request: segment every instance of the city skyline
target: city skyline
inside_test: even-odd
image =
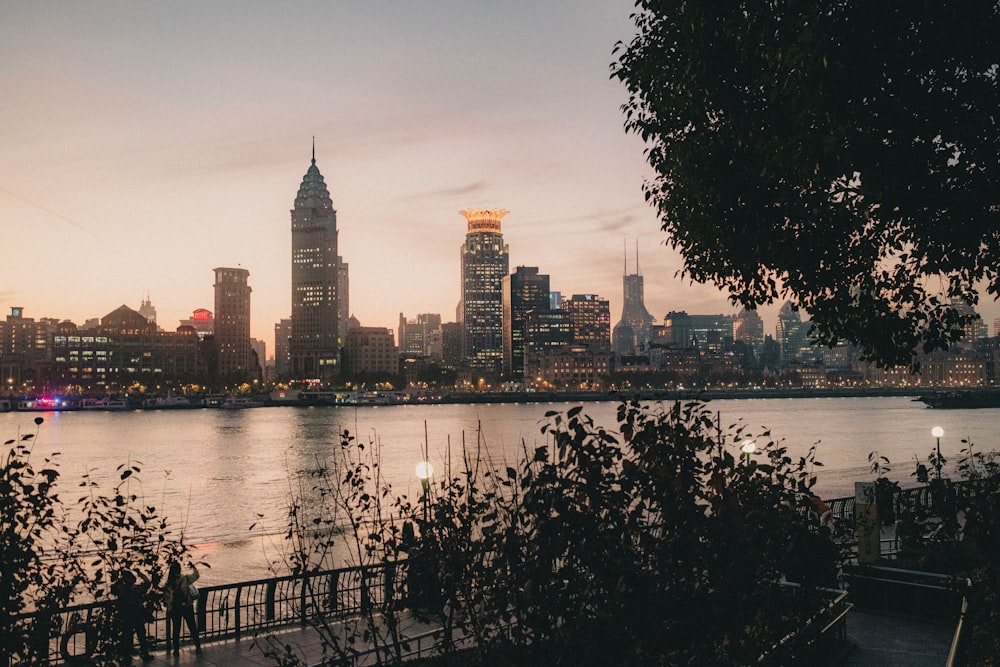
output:
[[[213,266],[246,268],[252,290],[251,335],[273,345],[274,325],[291,314],[288,218],[316,136],[316,158],[338,215],[339,253],[351,268],[350,312],[364,325],[395,328],[400,314],[438,313],[453,322],[461,290],[456,254],[465,236],[464,208],[504,208],[511,267],[534,266],[550,276],[553,291],[596,294],[610,301],[614,323],[622,313],[622,251],[638,242],[647,308],[659,322],[668,311],[734,314],[737,310],[714,285],[692,285],[675,277],[682,265],[641,192],[647,170],[639,138],[625,134],[620,106],[628,97],[621,84],[608,78],[614,43],[633,36],[630,0],[522,5],[451,1],[413,4],[337,3],[293,11],[269,3],[87,6],[22,4],[5,8],[0,30],[0,52],[11,65],[2,71],[5,155],[0,156],[0,217],[7,235],[0,271],[0,305],[24,307],[28,316],[85,321],[150,298],[162,328],[172,331],[197,308],[212,307]],[[778,305],[762,309],[767,333],[773,333]],[[1000,314],[994,301],[978,307],[988,324]]]

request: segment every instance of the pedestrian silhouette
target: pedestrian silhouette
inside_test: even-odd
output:
[[[149,618],[149,614],[144,603],[144,599],[149,587],[149,580],[139,573],[142,580],[141,584],[137,581],[136,574],[130,571],[123,571],[112,584],[111,591],[115,598],[114,606],[120,637],[119,649],[123,664],[130,664],[133,650],[133,636],[138,637],[139,649],[143,661],[147,662],[153,659],[149,649],[149,642],[146,631],[146,623]]]
[[[181,564],[175,561],[170,564],[163,591],[172,640],[172,647],[175,656],[179,653],[181,626],[182,618],[186,623],[191,637],[196,649],[196,653],[201,653],[201,646],[195,614],[194,605],[197,595],[194,583],[200,575],[193,563],[189,563],[190,573],[182,574]],[[168,651],[171,648],[168,640]]]

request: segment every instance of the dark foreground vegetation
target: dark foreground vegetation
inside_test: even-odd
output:
[[[522,462],[497,465],[489,460],[481,443],[467,444],[420,499],[398,497],[380,480],[377,446],[343,435],[339,462],[319,462],[312,481],[292,506],[290,532],[295,548],[290,559],[293,571],[319,567],[345,535],[327,528],[346,525],[359,562],[408,559],[409,604],[444,626],[446,635],[470,637],[456,664],[502,664],[526,660],[539,664],[745,664],[756,661],[824,604],[823,588],[836,586],[837,545],[819,521],[811,488],[814,482],[812,453],[795,461],[765,433],[754,435],[755,451],[743,449],[752,436],[738,425],[722,430],[704,404],[693,402],[651,407],[632,402],[621,404],[615,430],[596,424],[578,408],[548,415],[543,429],[551,444],[524,452]],[[379,619],[360,619],[350,636],[383,645],[399,661],[405,653],[389,608]],[[343,638],[342,627],[319,624],[332,662],[352,656],[352,640]],[[297,664],[286,653],[282,664]]]
[[[462,443],[415,499],[395,494],[382,476],[378,438],[362,443],[345,431],[335,453],[293,477],[285,557],[273,565],[282,574],[317,573],[335,560],[356,565],[386,564],[404,573],[406,585],[378,597],[387,603],[362,605],[357,617],[332,619],[325,596],[305,590],[310,622],[322,638],[326,665],[347,664],[362,648],[377,647],[382,664],[401,664],[413,649],[398,627],[403,607],[441,625],[445,639],[427,665],[787,664],[818,659],[796,635],[829,601],[846,543],[819,519],[812,454],[794,459],[766,433],[750,433],[741,423],[722,428],[705,405],[695,401],[664,404],[621,403],[613,429],[595,423],[579,408],[547,414],[542,427],[549,444],[524,451],[521,462],[492,461],[485,442]],[[112,582],[125,570],[141,573],[153,584],[146,597],[151,609],[161,603],[155,592],[168,560],[184,556],[185,546],[142,495],[138,464],[119,467],[108,494],[90,477],[82,479],[80,500],[66,508],[50,460],[36,467],[31,460],[32,433],[6,442],[0,474],[0,538],[2,615],[0,664],[37,664],[60,629],[46,623],[47,614],[74,602],[109,599]],[[932,502],[919,512],[902,502],[884,461],[875,455],[876,493],[889,492],[891,513],[882,520],[899,521],[902,542],[897,566],[967,576],[973,580],[962,655],[966,664],[989,664],[1000,652],[994,630],[998,622],[998,465],[995,456],[974,452],[970,443],[958,468],[968,482],[960,494],[921,464],[916,471]],[[96,631],[92,665],[119,665],[113,614]],[[259,647],[280,666],[305,664],[294,648],[261,636]]]

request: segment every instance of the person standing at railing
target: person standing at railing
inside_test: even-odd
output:
[[[145,625],[150,616],[143,600],[149,587],[149,580],[139,573],[144,582],[139,584],[135,573],[126,570],[122,572],[112,585],[111,590],[115,597],[115,609],[120,635],[120,653],[124,664],[130,664],[133,647],[133,636],[138,636],[140,655],[145,663],[154,659],[149,650],[149,644]]]
[[[200,577],[199,572],[193,563],[189,563],[190,573],[182,574],[180,562],[174,561],[170,564],[163,590],[172,641],[173,654],[177,655],[179,651],[181,624],[182,618],[186,623],[197,653],[201,654],[201,645],[194,608],[194,603],[197,599],[197,590],[194,586],[194,582]],[[168,640],[168,651],[171,648]]]

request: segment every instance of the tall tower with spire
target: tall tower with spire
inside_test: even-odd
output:
[[[638,241],[636,241],[636,265],[634,274],[629,274],[627,267],[627,249],[625,253],[625,262],[623,280],[623,309],[621,319],[614,328],[613,335],[613,346],[616,354],[635,354],[649,342],[652,325],[654,318],[647,310],[644,304],[644,280],[639,270]]]
[[[291,380],[318,380],[324,384],[333,381],[339,373],[340,344],[339,327],[341,296],[340,292],[337,221],[331,198],[323,177],[316,164],[314,139],[311,164],[303,178],[291,211],[292,252],[291,273],[292,300],[291,315],[291,334],[289,338],[289,355]]]

